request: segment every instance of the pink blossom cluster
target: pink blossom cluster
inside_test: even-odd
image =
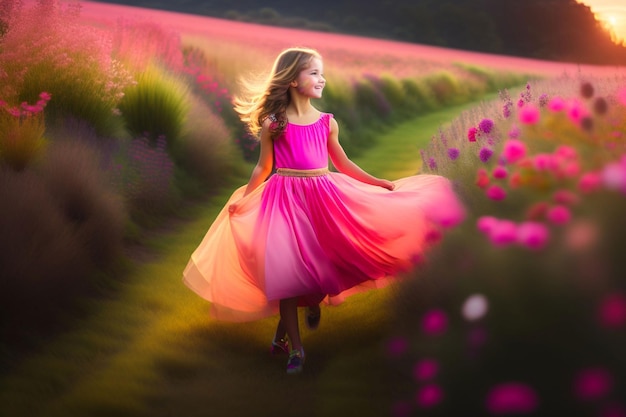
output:
[[[51,98],[50,94],[46,92],[42,92],[39,96],[39,100],[34,104],[32,105],[27,102],[23,102],[18,106],[10,106],[2,100],[0,100],[0,108],[4,109],[7,113],[14,117],[19,118],[32,116],[41,113],[44,109]]]

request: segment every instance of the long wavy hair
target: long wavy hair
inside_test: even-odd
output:
[[[293,47],[284,50],[279,54],[274,63],[271,72],[266,80],[257,82],[241,78],[242,92],[233,99],[234,108],[240,118],[247,126],[251,134],[258,136],[264,121],[270,116],[272,121],[271,136],[273,140],[284,132],[287,123],[286,110],[290,102],[289,88],[291,82],[295,80],[300,72],[310,66],[311,61],[315,58],[321,59],[321,55],[313,49],[302,47]]]

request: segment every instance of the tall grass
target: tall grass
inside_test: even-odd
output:
[[[175,75],[169,74],[155,65],[150,65],[137,77],[137,84],[127,89],[119,107],[127,129],[135,137],[145,136],[155,141],[160,136],[164,136],[172,146],[180,138],[188,110],[188,86],[184,81]]]

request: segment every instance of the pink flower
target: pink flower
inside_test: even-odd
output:
[[[618,163],[613,163],[605,166],[602,172],[602,179],[606,187],[613,190],[618,190],[626,192],[626,168]]]
[[[526,154],[526,145],[521,141],[517,139],[508,139],[504,146],[503,153],[504,157],[508,163],[514,163],[518,161],[523,158]]]
[[[486,193],[487,197],[492,200],[496,201],[500,201],[506,198],[507,194],[505,190],[501,187],[498,185],[491,185],[491,186],[487,188]]]
[[[605,368],[588,368],[579,372],[575,378],[574,383],[574,389],[575,393],[580,400],[597,400],[607,396],[613,388],[613,379],[610,373]]]
[[[613,328],[618,328],[623,327],[626,323],[626,295],[619,293],[615,293],[604,297],[600,304],[598,313],[601,324],[606,327]]]
[[[520,137],[521,131],[519,128],[520,127],[514,127],[509,131],[508,136],[509,138],[513,139],[517,139]]]
[[[538,108],[531,104],[528,104],[522,108],[519,113],[519,121],[524,124],[531,125],[537,124],[540,118],[540,113]]]
[[[558,190],[554,193],[553,198],[554,201],[559,204],[572,205],[576,204],[580,201],[580,197],[576,194],[566,189],[561,189],[563,190]]]
[[[43,100],[47,102],[48,101],[51,99],[51,94],[50,94],[46,92],[41,92],[43,93],[40,93],[39,97]]]
[[[489,235],[494,229],[497,225],[498,221],[499,220],[492,216],[481,216],[477,221],[477,229],[482,232]]]
[[[489,412],[495,415],[518,414],[529,414],[535,411],[538,406],[539,400],[535,390],[531,387],[523,383],[515,382],[503,383],[494,387],[488,392],[486,400],[486,407]]]
[[[500,247],[509,245],[517,240],[517,225],[513,221],[507,220],[499,220],[491,231],[489,237],[492,243],[496,246],[500,246]]]
[[[601,182],[602,182],[600,173],[594,172],[589,172],[582,175],[578,183],[578,188],[581,192],[585,193],[589,193],[599,189]]]
[[[568,118],[575,124],[580,124],[583,118],[589,115],[589,111],[585,107],[583,103],[576,99],[570,103],[567,113]]]
[[[528,221],[520,224],[517,228],[517,234],[518,242],[529,249],[538,250],[543,248],[547,244],[550,234],[548,228],[543,223]]]
[[[498,166],[496,167],[495,167],[492,173],[492,176],[497,179],[503,179],[507,178],[508,174],[508,172],[506,168],[502,166]]]
[[[485,168],[479,168],[477,172],[477,176],[476,183],[479,187],[484,189],[488,185],[490,181],[489,176]]]
[[[446,314],[443,310],[434,308],[430,310],[423,316],[422,321],[422,329],[425,333],[429,335],[436,336],[443,334],[447,329],[448,322],[448,318]]]
[[[419,407],[424,408],[431,408],[439,404],[443,399],[443,391],[439,385],[435,384],[429,384],[419,388],[417,393],[416,400]]]
[[[478,129],[474,127],[472,127],[468,130],[467,134],[468,140],[471,142],[476,142],[476,135],[478,131]]]
[[[554,166],[553,157],[551,154],[543,153],[535,154],[532,160],[534,168],[538,171],[547,171],[551,170]]]
[[[554,112],[558,112],[563,111],[566,107],[566,102],[560,97],[554,97],[549,101],[548,105],[548,109]]]
[[[576,149],[574,147],[566,145],[559,145],[555,151],[555,154],[562,157],[569,159],[575,159],[578,157],[578,153]]]
[[[571,220],[572,216],[570,210],[566,206],[560,205],[556,205],[550,208],[549,208],[546,214],[547,219],[554,224],[558,225],[562,225],[567,223]]]
[[[414,378],[418,381],[426,381],[431,379],[435,377],[438,372],[439,368],[439,363],[434,359],[430,358],[426,358],[421,360],[416,363],[413,369],[413,374]]]

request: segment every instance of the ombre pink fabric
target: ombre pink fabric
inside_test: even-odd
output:
[[[245,185],[235,191],[208,231],[205,237],[193,254],[183,274],[184,283],[199,295],[211,302],[212,314],[216,319],[232,321],[250,321],[277,314],[279,299],[300,296],[302,305],[317,303],[325,299],[331,304],[340,303],[346,296],[362,291],[381,287],[413,267],[425,249],[428,232],[458,224],[464,218],[464,210],[446,178],[434,175],[416,175],[394,181],[396,187],[393,191],[359,182],[337,171],[320,176],[300,177],[274,174],[256,190],[244,197]],[[317,169],[328,167],[327,139],[329,135],[331,114],[322,113],[318,121],[310,125],[288,124],[286,133],[274,141],[275,168]],[[228,205],[237,203],[236,213],[229,213]]]

